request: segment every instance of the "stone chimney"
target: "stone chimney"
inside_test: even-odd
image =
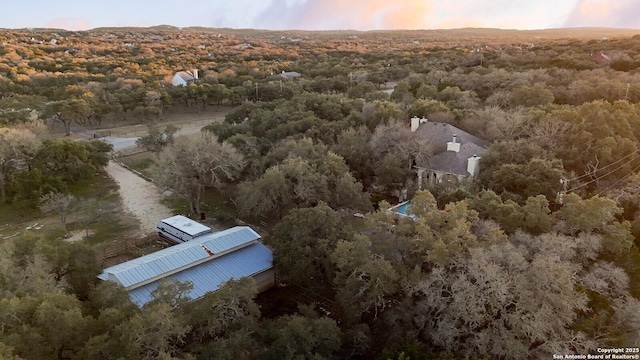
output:
[[[472,157],[468,158],[467,171],[472,177],[477,177],[479,173],[480,167],[480,160],[481,158],[474,154]]]
[[[415,132],[419,127],[419,125],[427,122],[429,120],[423,116],[422,118],[417,118],[419,117],[415,116],[411,118],[411,132]]]
[[[447,143],[447,151],[450,151],[459,152],[461,147],[461,144],[457,142],[457,138],[456,134],[453,134],[453,138],[452,141]]]
[[[420,119],[417,117],[415,116],[411,118],[411,132],[415,132],[418,128],[420,123]]]
[[[193,77],[197,80],[198,78],[198,71],[197,69],[193,69],[192,72]]]

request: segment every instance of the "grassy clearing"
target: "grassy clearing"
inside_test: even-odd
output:
[[[157,163],[157,159],[156,156],[149,152],[140,153],[128,156],[120,157],[119,160],[120,161],[129,167],[143,174],[148,177],[153,178],[154,174],[154,168]]]
[[[238,213],[229,196],[224,194],[232,194],[233,190],[228,187],[221,192],[211,188],[202,195],[200,206],[201,211],[205,213],[206,220],[197,220],[207,225],[225,226],[229,227],[237,225],[236,220],[238,217]],[[189,204],[187,200],[180,196],[176,195],[165,198],[163,202],[176,214],[192,215],[194,219],[200,219],[198,214],[190,214]]]
[[[0,203],[0,235],[3,228],[8,229],[16,227],[21,228],[25,228],[36,223],[42,224],[57,223],[57,216],[48,216],[41,213],[37,202],[25,202],[18,201],[10,202]],[[79,199],[88,198],[98,198],[104,200],[117,200],[117,186],[108,175],[104,173],[100,173],[90,180],[80,182],[69,186],[69,193]]]
[[[96,222],[88,226],[91,236],[82,240],[93,247],[99,248],[118,240],[135,228],[136,224],[123,216],[118,191],[118,185],[105,173],[101,172],[92,179],[69,186],[69,193],[81,201],[92,199],[103,201],[113,205],[113,211],[100,217]],[[19,203],[6,203],[0,205],[0,240],[12,238],[23,239],[34,236],[42,238],[63,238],[65,234],[57,213],[43,214],[35,204]],[[69,233],[80,231],[84,234],[87,226],[82,216],[84,211],[76,206],[70,210],[67,216],[66,227]]]
[[[180,107],[176,107],[163,114],[161,118],[156,121],[153,125],[158,128],[163,128],[168,125],[173,125],[179,128],[197,123],[207,123],[215,121],[219,122],[224,120],[225,115],[234,109],[234,107],[224,106],[212,106],[203,111],[194,111],[194,109]],[[110,121],[106,121],[100,126],[93,128],[95,130],[101,130],[105,132],[111,131],[112,135],[122,134],[126,134],[139,136],[148,130],[148,125],[142,122],[137,118],[131,117],[127,120],[120,119],[116,122]],[[62,127],[58,130],[62,132]]]
[[[211,216],[226,215],[233,217],[238,217],[237,209],[231,200],[230,194],[235,193],[235,187],[228,186],[221,191],[210,189],[203,194],[201,204],[201,208],[205,211],[211,214]]]
[[[206,213],[209,217],[226,216],[234,218],[238,216],[237,210],[228,196],[223,196],[221,193],[214,189],[210,189],[202,195],[200,206],[201,211]],[[189,204],[187,200],[182,197],[177,196],[173,196],[166,199],[165,202],[167,206],[177,213],[189,213]]]
[[[11,231],[19,224],[27,223],[31,223],[37,220],[41,215],[39,210],[32,205],[20,203],[6,203],[0,205],[0,234],[6,230]]]
[[[203,194],[201,205],[201,209],[207,216],[207,217],[215,219],[219,224],[227,226],[236,226],[236,220],[239,216],[237,210],[228,195],[222,195],[225,194],[232,194],[234,191],[228,188],[220,192],[214,189],[211,189]]]
[[[90,236],[83,239],[85,243],[97,249],[110,245],[124,238],[135,229],[137,225],[134,220],[124,217],[121,212],[116,212],[101,217],[96,223],[89,225],[89,230]],[[84,232],[87,227],[83,224],[77,224],[74,228],[74,230],[80,230]]]
[[[100,246],[106,243],[112,242],[114,238],[122,237],[124,235],[135,227],[135,223],[130,221],[129,223],[123,218],[120,202],[117,183],[105,173],[101,173],[88,182],[77,184],[70,188],[70,192],[79,199],[94,199],[112,204],[114,210],[102,216],[94,223],[88,225],[90,236],[82,240],[93,246]],[[71,231],[80,231],[84,232],[87,228],[86,223],[78,220],[81,214],[82,210],[77,210],[69,215],[69,220],[68,229]]]

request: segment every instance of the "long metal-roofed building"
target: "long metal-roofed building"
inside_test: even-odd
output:
[[[226,230],[201,236],[194,239],[141,257],[107,268],[98,276],[101,280],[117,282],[127,290],[133,302],[141,307],[152,299],[151,293],[157,288],[160,279],[171,277],[182,282],[188,281],[193,284],[193,288],[187,295],[192,299],[200,298],[208,292],[218,290],[222,284],[230,280],[250,276],[254,278],[259,291],[264,291],[272,287],[275,281],[272,251],[258,241],[262,237],[251,228],[246,226],[238,226]]]

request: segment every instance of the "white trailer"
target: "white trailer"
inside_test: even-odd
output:
[[[212,232],[211,228],[197,222],[182,215],[177,215],[172,217],[159,221],[157,225],[157,231],[158,235],[175,243],[182,243]]]

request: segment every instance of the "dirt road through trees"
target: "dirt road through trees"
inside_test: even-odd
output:
[[[138,220],[140,224],[140,229],[138,235],[143,236],[155,231],[156,223],[160,220],[173,215],[170,209],[161,202],[162,197],[161,190],[155,185],[147,181],[113,161],[110,161],[106,168],[107,173],[118,183],[120,196],[125,210]]]

